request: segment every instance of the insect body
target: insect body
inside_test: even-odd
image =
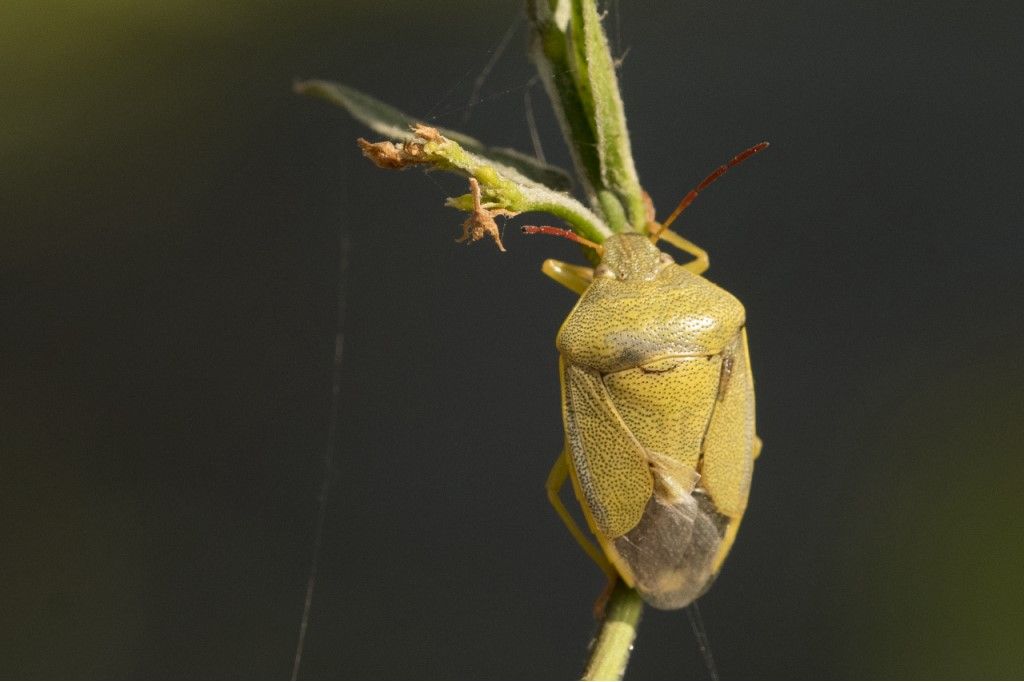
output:
[[[579,543],[610,576],[617,574],[655,608],[674,609],[686,606],[709,588],[733,542],[748,501],[754,459],[761,447],[755,433],[754,398],[743,307],[736,298],[699,275],[707,268],[706,252],[653,222],[653,234],[697,256],[695,261],[679,265],[642,233],[623,233],[607,238],[600,248],[601,262],[594,270],[547,260],[544,272],[582,295],[557,334],[566,444],[548,479],[549,498]],[[602,550],[597,550],[576,525],[557,494],[568,476],[590,527]],[[694,191],[693,196],[722,173],[725,166]]]

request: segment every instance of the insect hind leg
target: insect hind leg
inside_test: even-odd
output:
[[[710,263],[709,254],[705,250],[674,232],[666,229],[658,237],[679,249],[695,257],[696,259],[680,266],[696,274],[701,274],[708,270]]]
[[[594,543],[589,540],[563,503],[559,494],[569,476],[567,454],[564,449],[559,455],[551,469],[546,482],[546,489],[549,502],[580,547],[611,580],[617,577],[617,573],[603,553]]]

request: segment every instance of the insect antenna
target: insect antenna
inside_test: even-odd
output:
[[[695,199],[699,194],[730,169],[744,161],[748,158],[768,147],[769,143],[764,141],[738,154],[726,163],[718,167],[711,173],[695,188],[690,191],[668,217],[651,235],[652,243],[656,243],[662,234]]]
[[[686,609],[687,615],[701,654],[711,680],[719,680],[717,670],[704,623],[699,608],[697,601],[693,601]]]
[[[605,249],[602,245],[582,237],[571,231],[566,229],[549,226],[536,226],[529,225],[521,227],[524,234],[543,234],[565,238],[592,249],[596,251],[599,255],[603,255]]]

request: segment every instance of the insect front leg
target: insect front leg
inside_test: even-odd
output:
[[[576,265],[553,259],[546,259],[542,265],[542,272],[553,280],[580,295],[587,289],[593,279],[593,270],[588,267]]]
[[[616,571],[609,562],[602,551],[584,533],[563,503],[560,496],[560,492],[569,477],[567,445],[556,460],[548,476],[546,487],[548,498],[550,503],[573,537],[584,551],[610,579],[614,579],[618,576]]]
[[[708,270],[710,263],[708,253],[700,247],[670,230],[665,230],[660,234],[660,238],[681,250],[695,257],[695,260],[681,265],[684,268],[695,274],[701,274]]]

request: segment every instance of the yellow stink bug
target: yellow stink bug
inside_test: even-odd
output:
[[[690,192],[662,225],[651,221],[646,233],[619,233],[596,245],[560,228],[527,226],[525,232],[563,235],[594,249],[601,260],[594,270],[548,259],[542,271],[581,296],[558,333],[565,445],[549,476],[547,487],[550,501],[580,545],[610,577],[619,576],[655,608],[684,608],[709,588],[734,540],[748,500],[753,464],[761,445],[755,433],[754,397],[743,306],[735,297],[700,276],[710,265],[706,251],[666,229],[701,191],[730,168],[768,146],[763,142],[732,158]],[[590,528],[600,545],[601,551],[585,536],[561,501],[559,491],[569,477]],[[655,246],[659,238],[696,257],[681,265]]]

